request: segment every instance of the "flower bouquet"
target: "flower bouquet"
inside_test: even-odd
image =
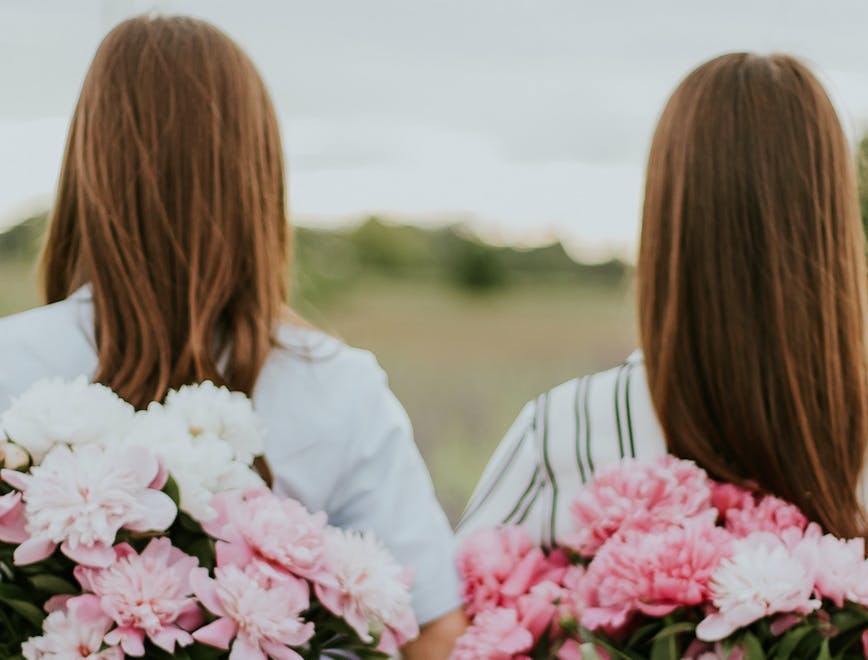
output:
[[[262,431],[247,397],[207,383],[171,391],[164,402],[138,412],[107,388],[79,379],[72,382],[43,381],[21,395],[1,417],[6,440],[0,447],[4,467],[0,477],[0,658],[113,660],[128,657],[249,660],[333,657],[346,658],[386,657],[419,632],[410,604],[410,576],[371,535],[329,527],[324,513],[311,514],[299,502],[272,494],[251,466],[263,449]]]
[[[730,484],[715,483],[693,463],[668,457],[651,463],[628,460],[598,475],[571,506],[576,529],[555,548],[537,547],[523,529],[512,527],[482,530],[467,538],[459,555],[459,569],[463,577],[465,608],[474,623],[456,646],[453,659],[557,658],[564,660],[584,658],[729,660],[830,658],[843,659],[868,657],[868,570],[863,539],[844,540],[825,533],[795,507],[773,496],[762,496]]]

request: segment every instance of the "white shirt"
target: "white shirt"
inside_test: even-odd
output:
[[[468,504],[459,527],[459,537],[477,529],[504,524],[522,525],[530,531],[534,539],[546,545],[554,545],[573,529],[570,508],[579,491],[597,469],[614,463],[625,457],[649,459],[664,455],[667,451],[665,440],[650,398],[641,354],[637,352],[619,367],[564,383],[526,405],[490,460]]]
[[[460,607],[459,584],[454,562],[454,540],[451,528],[435,496],[429,474],[413,440],[411,424],[403,408],[388,387],[386,376],[371,353],[350,347],[322,333],[285,324],[278,337],[285,348],[273,350],[259,375],[252,402],[266,429],[266,457],[274,474],[276,492],[296,498],[312,511],[325,511],[333,525],[373,531],[402,564],[415,568],[414,609],[422,625]],[[86,287],[61,302],[0,319],[0,410],[5,410],[12,398],[45,377],[73,378],[83,373],[92,378],[98,365],[93,338],[93,308],[90,291]]]

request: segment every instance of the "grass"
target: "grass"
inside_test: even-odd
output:
[[[372,350],[389,376],[392,387],[413,420],[418,444],[429,466],[440,498],[451,520],[456,521],[492,451],[525,402],[562,381],[620,362],[635,346],[635,326],[631,291],[609,287],[560,283],[543,286],[520,285],[485,294],[469,294],[443,284],[388,280],[363,280],[338,295],[329,296],[316,306],[302,302],[299,308],[314,323],[351,344]],[[0,316],[22,310],[38,304],[35,272],[30,265],[20,261],[0,262]]]

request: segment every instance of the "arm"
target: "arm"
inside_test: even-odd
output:
[[[423,627],[418,639],[406,645],[401,649],[403,659],[408,660],[439,660],[448,658],[457,640],[466,630],[468,623],[465,615],[462,609],[456,609]]]
[[[425,658],[447,657],[455,638],[464,630],[458,577],[455,562],[455,545],[451,527],[436,498],[428,472],[413,440],[411,425],[402,407],[388,388],[382,370],[369,370],[355,393],[355,410],[338,486],[330,497],[327,508],[332,523],[342,527],[371,530],[402,564],[416,570],[412,594],[414,610],[423,632],[420,640],[410,647],[408,657]]]

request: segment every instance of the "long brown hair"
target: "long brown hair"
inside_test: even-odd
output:
[[[250,394],[265,358],[275,342],[274,329],[287,304],[287,275],[291,235],[287,219],[282,148],[276,117],[266,87],[251,61],[231,39],[207,22],[182,17],[160,18],[140,17],[121,23],[106,36],[92,61],[73,117],[42,261],[44,291],[47,302],[59,301],[84,284],[92,286],[98,363],[96,378],[139,407],[163,397],[169,388],[207,379]]]
[[[791,501],[833,533],[849,536],[865,535],[865,515],[857,494],[868,438],[865,239],[860,219],[851,152],[833,106],[821,85],[806,67],[791,57],[730,54],[705,63],[684,79],[667,104],[654,137],[649,158],[638,271],[640,326],[651,396],[672,452],[697,461],[719,479],[748,484]]]

